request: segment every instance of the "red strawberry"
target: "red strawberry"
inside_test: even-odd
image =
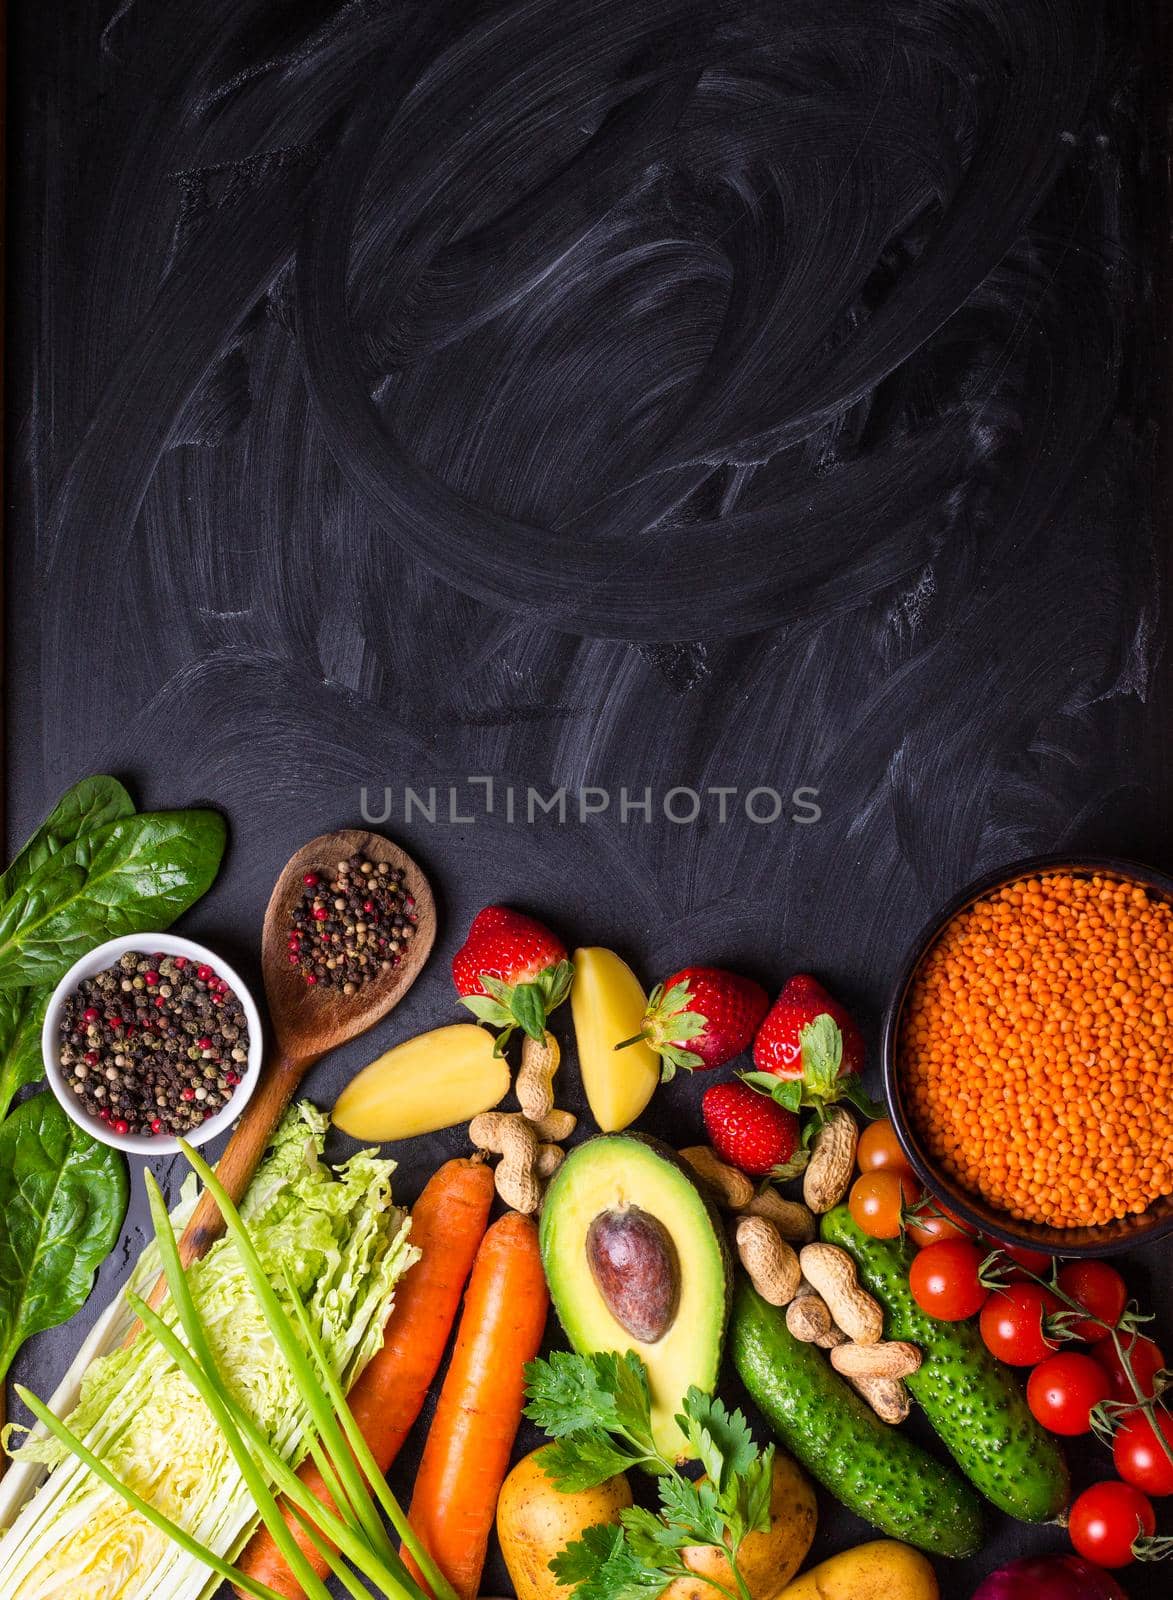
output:
[[[800,1131],[798,1117],[739,1081],[717,1084],[706,1091],[702,1101],[702,1112],[711,1145],[722,1160],[753,1176],[792,1177],[805,1165],[806,1155],[800,1148]]]
[[[535,919],[505,907],[489,905],[472,921],[466,941],[453,959],[453,978],[462,1001],[479,1019],[502,1030],[495,1041],[498,1055],[517,1026],[539,1042],[543,1039],[547,1017],[569,994],[573,972],[565,946],[550,929]]]
[[[806,1105],[821,1109],[841,1099],[849,1099],[872,1117],[882,1114],[864,1092],[857,1078],[864,1064],[864,1042],[850,1014],[811,975],[798,974],[787,982],[755,1036],[753,1054],[756,1071],[743,1075],[745,1081],[793,1112]]]
[[[839,1075],[860,1073],[864,1059],[864,1044],[858,1029],[843,1006],[833,999],[817,980],[808,974],[797,974],[786,983],[757,1034],[754,1045],[754,1062],[758,1070],[786,1078],[803,1077],[803,1030],[820,1015],[828,1015],[838,1028],[842,1041]]]
[[[719,968],[694,966],[683,969],[652,989],[640,1035],[662,1058],[662,1081],[669,1082],[679,1067],[688,1070],[709,1070],[725,1064],[748,1047],[770,1004],[766,992],[756,982]]]

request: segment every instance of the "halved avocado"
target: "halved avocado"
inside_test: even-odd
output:
[[[652,1397],[652,1418],[656,1441],[669,1459],[688,1454],[675,1418],[690,1385],[712,1393],[718,1380],[732,1285],[731,1261],[720,1220],[672,1149],[640,1134],[599,1135],[576,1148],[568,1156],[547,1190],[539,1228],[542,1258],[553,1302],[571,1345],[581,1353],[634,1349],[647,1365]]]

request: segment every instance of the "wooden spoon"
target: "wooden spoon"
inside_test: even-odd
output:
[[[265,915],[262,946],[262,969],[273,1039],[257,1090],[236,1126],[215,1171],[234,1202],[239,1202],[303,1076],[323,1055],[369,1030],[392,1010],[409,990],[428,958],[436,932],[435,904],[429,883],[417,864],[400,848],[381,835],[363,830],[345,830],[316,837],[288,861],[275,885]],[[301,971],[289,962],[288,938],[292,912],[304,892],[303,876],[308,872],[325,870],[356,853],[403,870],[406,894],[414,900],[415,932],[400,963],[370,980],[351,997],[328,985],[308,986]],[[224,1231],[223,1219],[212,1195],[203,1193],[178,1244],[183,1267],[202,1257]],[[157,1307],[166,1289],[160,1277],[149,1302]]]

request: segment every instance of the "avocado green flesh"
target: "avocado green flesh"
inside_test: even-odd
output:
[[[709,1206],[672,1150],[640,1135],[618,1134],[599,1136],[572,1150],[547,1190],[540,1223],[541,1253],[552,1300],[570,1344],[581,1353],[634,1350],[648,1366],[653,1428],[658,1447],[671,1460],[688,1454],[675,1418],[691,1385],[712,1393],[718,1381],[728,1313],[731,1272],[727,1247]],[[592,1275],[587,1254],[587,1235],[592,1222],[603,1212],[636,1206],[665,1226],[680,1264],[680,1301],[670,1326],[654,1344],[637,1340],[612,1314]]]
[[[885,1424],[831,1368],[823,1350],[796,1340],[787,1328],[783,1311],[769,1305],[743,1280],[736,1288],[730,1337],[734,1361],[748,1392],[789,1451],[844,1505],[890,1537],[910,1543],[933,1555],[963,1558],[979,1550],[982,1537],[980,1503],[966,1482],[929,1456],[900,1431]]]
[[[909,1289],[909,1268],[915,1251],[906,1243],[871,1239],[858,1228],[846,1207],[838,1207],[822,1219],[823,1240],[846,1249],[856,1261],[861,1282],[881,1303],[885,1312],[885,1338],[914,1342],[922,1351],[922,1366],[906,1383],[949,1452],[982,1494],[1000,1509],[1021,1521],[1042,1522],[1056,1517],[1067,1503],[1069,1486],[1066,1464],[1058,1442],[1035,1421],[1017,1377],[988,1352],[973,1322],[944,1323],[922,1313]]]

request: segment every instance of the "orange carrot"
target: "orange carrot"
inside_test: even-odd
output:
[[[371,1360],[348,1394],[349,1407],[382,1472],[388,1471],[420,1411],[441,1362],[464,1287],[485,1233],[494,1192],[491,1168],[471,1160],[451,1160],[438,1170],[428,1182],[412,1211],[411,1240],[423,1254],[407,1272],[397,1290],[382,1349]],[[270,1533],[262,1525],[250,1541],[238,1564],[247,1575],[264,1582],[288,1600],[303,1600],[303,1590],[289,1570]],[[292,1532],[319,1576],[327,1577],[328,1565],[311,1544],[291,1510],[285,1516]],[[298,1475],[327,1508],[336,1509],[316,1467],[307,1459]]]
[[[476,1600],[499,1492],[506,1475],[524,1403],[524,1367],[540,1350],[547,1318],[548,1296],[539,1253],[537,1228],[531,1219],[510,1211],[489,1229],[477,1254],[452,1358],[425,1446],[408,1515],[414,1531],[462,1600]],[[408,1566],[419,1579],[415,1564],[406,1556]]]

